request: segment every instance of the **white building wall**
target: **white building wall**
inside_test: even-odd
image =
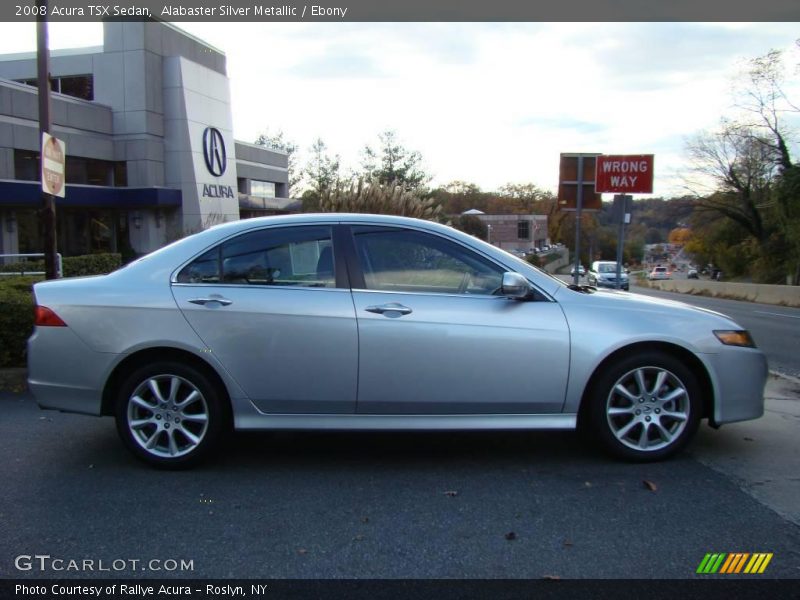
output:
[[[165,57],[163,64],[165,185],[180,188],[183,196],[182,219],[184,233],[198,231],[214,224],[240,218],[237,190],[235,145],[233,137],[229,81],[226,76],[179,56]],[[206,166],[203,150],[203,135],[207,127],[215,127],[223,136],[227,158],[227,168],[221,176],[215,177]],[[231,191],[231,197],[221,197],[220,188]]]

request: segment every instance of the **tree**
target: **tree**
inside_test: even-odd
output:
[[[678,227],[671,230],[669,234],[668,239],[670,244],[684,245],[690,240],[692,236],[692,232],[689,228],[683,227]]]
[[[321,138],[317,138],[310,148],[311,159],[303,170],[303,174],[309,186],[311,191],[319,196],[332,186],[336,185],[339,179],[340,161],[339,154],[331,158],[327,152],[327,146]]]
[[[464,215],[462,214],[454,219],[451,224],[454,227],[466,233],[483,240],[487,240],[488,236],[488,228],[486,223],[476,216],[472,215]]]
[[[287,139],[281,129],[276,134],[272,135],[267,132],[260,134],[254,143],[261,146],[267,146],[287,153],[288,157],[288,186],[287,195],[292,194],[296,186],[300,183],[302,176],[297,167],[297,155],[298,145]]]
[[[702,210],[714,211],[734,221],[758,241],[763,242],[769,235],[762,212],[769,204],[773,184],[778,172],[773,153],[753,128],[726,121],[718,132],[700,134],[686,146],[694,173],[713,182],[714,190],[698,199],[697,206]]]
[[[727,254],[734,266],[762,281],[783,282],[787,273],[791,274],[793,283],[800,284],[800,232],[796,222],[800,214],[800,177],[791,155],[791,137],[786,116],[800,114],[800,108],[788,97],[784,83],[784,54],[774,50],[763,56],[750,60],[738,81],[737,114],[723,120],[718,131],[699,135],[687,145],[687,150],[695,172],[713,183],[711,191],[699,195],[697,206],[699,210],[711,212],[736,225],[744,235],[735,235],[727,228],[712,222],[705,225],[704,235],[708,238],[712,232],[719,242],[737,244]]]
[[[378,149],[374,149],[368,145],[364,147],[362,167],[365,173],[365,179],[376,181],[383,185],[389,185],[396,184],[408,190],[422,190],[432,178],[422,168],[422,157],[419,152],[410,150],[401,145],[395,132],[389,129],[378,135],[379,141]]]

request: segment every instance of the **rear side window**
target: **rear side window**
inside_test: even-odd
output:
[[[178,283],[319,287],[335,287],[335,277],[331,228],[326,226],[314,226],[258,230],[243,234],[225,242],[203,254],[181,270],[177,278]]]

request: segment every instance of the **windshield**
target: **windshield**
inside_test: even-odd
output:
[[[616,263],[601,263],[598,267],[598,273],[616,273]]]

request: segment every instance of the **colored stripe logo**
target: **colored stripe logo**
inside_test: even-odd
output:
[[[760,574],[764,573],[773,556],[773,553],[707,553],[697,568],[696,573],[701,574]]]

